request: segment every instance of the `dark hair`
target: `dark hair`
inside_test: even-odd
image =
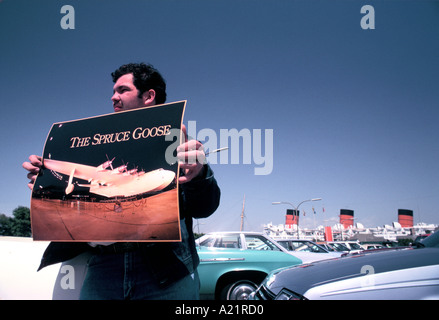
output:
[[[151,64],[139,63],[130,63],[121,66],[111,74],[114,83],[122,76],[126,74],[133,73],[133,83],[139,92],[139,99],[145,91],[152,89],[155,90],[156,94],[155,100],[156,104],[160,104],[165,103],[166,99],[166,84],[164,79],[161,75]]]

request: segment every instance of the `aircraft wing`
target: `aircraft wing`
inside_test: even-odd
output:
[[[43,163],[46,168],[69,176],[68,186],[66,190],[66,195],[73,191],[72,177],[88,181],[90,185],[82,185],[90,188],[90,192],[107,197],[124,196],[126,197],[148,192],[158,191],[169,185],[175,178],[175,173],[172,171],[160,169],[155,170],[139,175],[135,173],[131,174],[127,172],[122,172],[115,170],[102,170],[102,168],[80,164],[50,159],[44,159]]]
[[[133,178],[129,175],[124,175],[124,173],[114,173],[114,171],[108,170],[101,170],[97,167],[80,164],[76,163],[61,161],[50,159],[44,159],[43,161],[44,167],[66,175],[70,175],[74,171],[73,176],[76,178],[89,181],[92,181],[96,183],[109,184],[115,183],[122,184],[127,182]]]

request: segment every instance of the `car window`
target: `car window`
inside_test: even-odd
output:
[[[216,246],[216,247],[229,248],[240,248],[240,246],[239,235],[237,234],[233,235],[225,235],[218,240],[220,240]]]
[[[295,249],[292,244],[291,241],[285,240],[287,241],[278,241],[278,244],[282,245],[282,247],[283,247],[289,251],[294,251]]]
[[[421,243],[425,246],[428,247],[439,247],[439,231],[437,231],[435,232],[424,239],[423,239]]]
[[[288,241],[288,245],[287,249],[291,251],[301,251],[305,252],[322,253],[326,253],[326,250],[325,250],[319,246],[311,242],[305,241]]]
[[[328,252],[321,247],[315,244],[310,243],[311,252],[321,253],[325,253]]]
[[[290,245],[289,241],[278,241],[278,245],[279,244],[283,247],[289,251],[292,251],[293,250]]]
[[[306,243],[298,241],[290,241],[291,246],[293,251],[310,251],[310,249],[306,244]]]
[[[268,239],[262,236],[256,235],[245,235],[246,245],[247,243],[247,249],[256,250],[266,250],[277,251],[281,251],[275,244]]]
[[[331,252],[334,252],[335,251],[332,247],[327,244],[319,244],[320,246],[327,250]]]
[[[199,244],[202,246],[208,247],[227,248],[241,248],[238,234],[234,234],[232,235],[215,235],[204,240]]]
[[[350,251],[347,247],[339,243],[330,243],[329,246],[330,246],[336,250],[337,251]]]
[[[352,250],[363,250],[363,248],[357,243],[349,243],[350,246]]]
[[[217,239],[216,237],[209,237],[204,240],[200,242],[200,246],[209,247],[214,247],[215,243]]]

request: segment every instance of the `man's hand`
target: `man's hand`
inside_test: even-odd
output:
[[[34,184],[37,176],[42,166],[42,159],[40,156],[32,155],[29,158],[29,162],[24,162],[22,165],[25,170],[29,171],[28,175],[27,176],[30,181],[27,186],[32,190]]]
[[[183,184],[190,181],[197,176],[202,173],[205,159],[204,147],[199,141],[193,140],[187,141],[187,133],[185,125],[183,125],[182,130],[185,136],[185,140],[186,142],[177,147],[177,157],[184,174],[179,177],[179,183]]]

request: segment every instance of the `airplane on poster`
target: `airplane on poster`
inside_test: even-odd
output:
[[[161,169],[157,169],[149,172],[140,171],[136,168],[128,171],[126,164],[116,168],[112,166],[113,159],[105,162],[97,167],[75,163],[50,159],[43,159],[43,166],[48,169],[69,176],[68,182],[65,191],[66,195],[73,193],[74,187],[73,178],[81,179],[88,181],[88,184],[76,184],[81,187],[89,187],[91,193],[107,197],[128,197],[149,192],[159,191],[171,184],[174,180],[176,175],[173,171]]]

